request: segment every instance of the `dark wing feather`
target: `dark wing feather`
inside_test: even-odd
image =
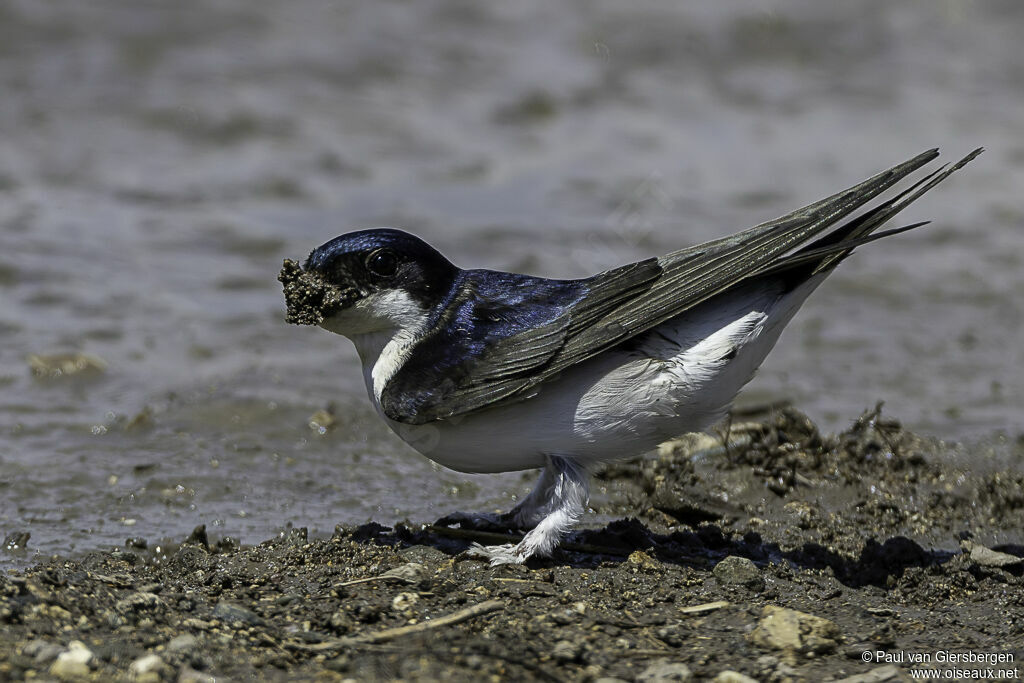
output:
[[[771,221],[727,237],[580,280],[562,281],[483,271],[467,271],[455,288],[436,325],[383,390],[381,401],[385,414],[399,422],[418,424],[464,414],[503,400],[528,395],[529,389],[580,362],[656,326],[752,276],[771,271],[793,251],[938,155],[934,149],[832,196]],[[799,263],[804,263],[811,250],[823,265],[840,258],[872,231],[972,157],[929,179],[894,199],[842,227],[842,248],[825,238],[811,244]]]
[[[502,399],[524,390],[571,337],[617,306],[649,288],[662,273],[655,258],[614,269],[603,280],[555,280],[515,274],[479,270],[462,272],[429,332],[415,345],[413,352],[383,390],[380,399],[382,410],[392,419],[414,425],[455,415]]]

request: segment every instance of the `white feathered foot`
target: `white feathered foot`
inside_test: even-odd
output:
[[[547,464],[531,493],[508,513],[500,516],[498,520],[516,528],[526,528],[531,529],[519,543],[490,546],[474,544],[467,553],[471,556],[487,560],[491,566],[506,564],[522,564],[532,556],[549,556],[556,547],[565,533],[569,531],[582,515],[589,496],[589,477],[587,471],[571,459],[560,456],[549,456]]]

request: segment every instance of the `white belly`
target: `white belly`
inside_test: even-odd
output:
[[[406,425],[386,418],[375,399],[372,383],[372,367],[366,368],[368,389],[378,413],[401,438],[426,457],[449,468],[466,472],[499,472],[543,467],[546,454],[567,456],[584,466],[636,456],[677,435],[704,429],[723,417],[735,395],[751,378],[807,295],[821,282],[821,276],[786,294],[742,290],[711,300],[645,334],[637,343],[601,354],[538,386],[530,398],[424,425]]]

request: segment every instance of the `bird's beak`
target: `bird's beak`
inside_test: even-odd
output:
[[[359,297],[359,292],[354,288],[343,288],[325,280],[320,273],[310,270],[303,270],[297,262],[286,258],[278,278],[283,287],[287,310],[286,322],[299,325],[319,325],[336,312],[352,305]]]

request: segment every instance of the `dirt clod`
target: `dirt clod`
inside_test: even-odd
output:
[[[303,270],[297,262],[286,258],[278,277],[283,286],[287,309],[286,322],[301,325],[319,325],[327,317],[355,298],[356,293],[352,290],[343,290],[332,284],[315,272]]]
[[[735,556],[728,556],[716,565],[713,571],[715,578],[724,586],[742,586],[754,590],[762,590],[765,584],[764,580],[757,568],[752,561],[746,558]]]

